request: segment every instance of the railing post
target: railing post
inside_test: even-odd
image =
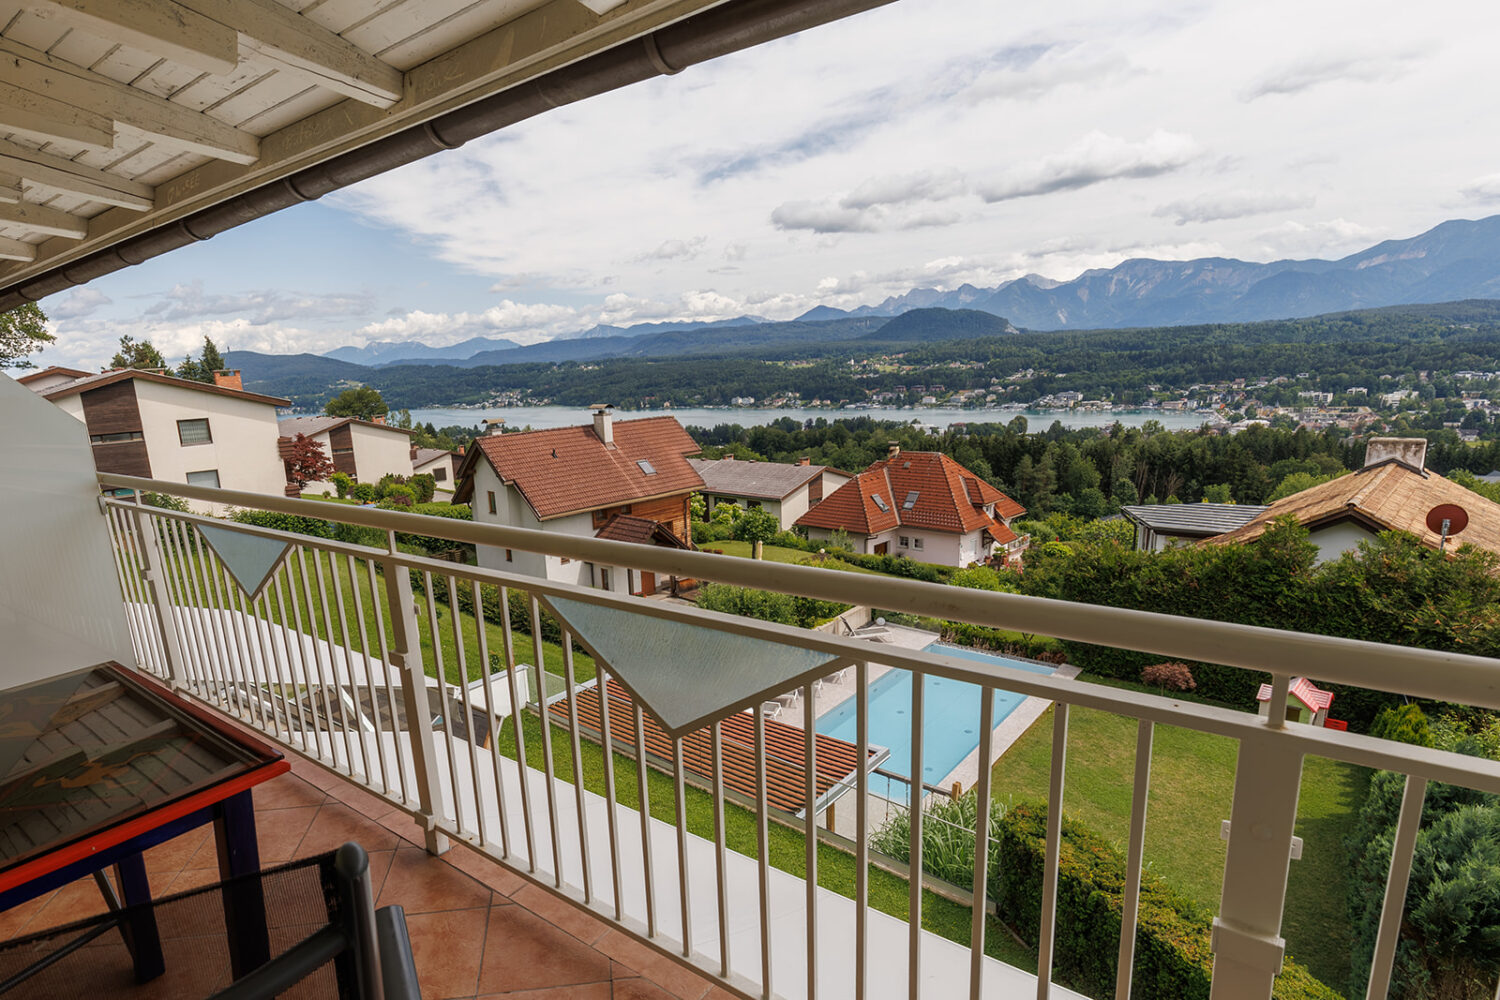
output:
[[[1283,963],[1285,943],[1280,933],[1297,811],[1303,755],[1288,741],[1277,738],[1278,720],[1273,719],[1264,732],[1242,738],[1239,749],[1230,826],[1229,844],[1219,915],[1213,920],[1212,943],[1214,958],[1211,1000],[1268,1000]]]
[[[417,636],[417,618],[409,571],[391,558],[397,552],[394,532],[388,532],[389,556],[381,560],[393,637],[389,666],[399,673],[407,732],[415,736],[410,742],[426,848],[433,856],[445,853],[449,846],[448,838],[436,829],[443,805],[443,787],[437,769],[437,755],[420,642]],[[396,739],[402,738],[400,731],[395,730]],[[447,692],[440,683],[439,690]]]
[[[154,522],[144,511],[138,491],[130,514],[142,565],[142,577],[149,583],[151,590],[153,611],[165,660],[166,678],[171,688],[179,689],[184,685],[186,661],[176,632],[171,595],[164,576],[165,566],[157,541]]]

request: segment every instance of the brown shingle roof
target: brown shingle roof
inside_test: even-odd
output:
[[[127,380],[140,380],[259,402],[279,407],[291,406],[291,400],[240,390],[236,390],[201,382],[134,369],[118,369],[111,371],[79,378],[42,391],[40,395],[49,400],[53,400],[103,386]]]
[[[1208,544],[1248,541],[1258,538],[1275,518],[1289,515],[1308,528],[1352,517],[1375,530],[1402,530],[1417,536],[1423,543],[1436,549],[1442,537],[1426,528],[1426,514],[1438,504],[1457,504],[1465,509],[1470,519],[1467,528],[1451,542],[1470,543],[1500,554],[1500,505],[1430,471],[1422,473],[1392,459],[1313,487],[1273,503],[1265,511],[1239,529],[1204,540]]]
[[[590,425],[486,436],[478,439],[466,458],[453,502],[464,503],[472,494],[472,470],[480,455],[485,458],[504,482],[516,486],[540,520],[702,488],[703,480],[689,465],[686,456],[698,453],[700,447],[672,416],[613,422],[614,447],[606,447]],[[648,473],[640,464],[645,461],[654,471]]]
[[[596,533],[595,537],[608,540],[622,541],[640,544],[655,544],[679,548],[687,548],[683,541],[677,538],[666,526],[654,520],[622,514],[614,517]]]
[[[799,526],[873,534],[899,525],[955,533],[965,533],[986,528],[996,533],[1000,519],[1024,513],[1026,509],[948,456],[937,452],[901,452],[877,463],[836,490],[796,522]],[[996,519],[985,515],[983,505],[996,504]],[[1010,532],[1008,528],[997,533],[999,539]],[[877,497],[889,507],[881,511]]]
[[[378,423],[357,418],[319,415],[315,416],[291,417],[280,419],[277,425],[284,434],[302,433],[310,437],[349,424],[357,424],[367,427],[404,434],[411,436],[415,434],[414,430],[404,429],[388,423]]]

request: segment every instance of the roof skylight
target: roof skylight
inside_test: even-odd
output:
[[[657,471],[654,467],[648,460],[643,459],[636,462],[638,466],[645,475],[655,475]]]
[[[871,495],[874,503],[882,512],[888,512],[890,508],[886,502],[880,494],[876,493]]]
[[[902,506],[903,510],[911,510],[914,506],[919,496],[919,491],[909,491],[905,497]]]

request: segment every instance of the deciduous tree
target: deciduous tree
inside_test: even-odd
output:
[[[347,417],[370,420],[377,416],[383,416],[388,412],[388,408],[381,394],[376,390],[366,385],[346,390],[329,401],[325,407],[325,413],[330,416]]]
[[[308,437],[302,433],[298,433],[293,440],[288,455],[284,461],[288,483],[296,485],[300,489],[310,482],[326,480],[336,472],[334,465],[324,452],[321,443]]]
[[[46,330],[46,318],[39,306],[34,303],[28,303],[0,314],[0,368],[24,369],[34,367],[26,356],[42,349],[45,344],[53,342],[55,337]]]
[[[119,351],[112,357],[106,370],[127,368],[138,369],[165,369],[169,367],[161,352],[148,340],[136,341],[130,334],[121,336]]]

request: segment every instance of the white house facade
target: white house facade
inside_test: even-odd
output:
[[[776,516],[780,530],[790,529],[799,518],[852,478],[849,474],[830,467],[811,465],[807,458],[796,464],[744,461],[727,457],[719,460],[689,460],[693,468],[704,480],[702,495],[709,515],[718,504],[733,503],[744,509],[761,509]]]

